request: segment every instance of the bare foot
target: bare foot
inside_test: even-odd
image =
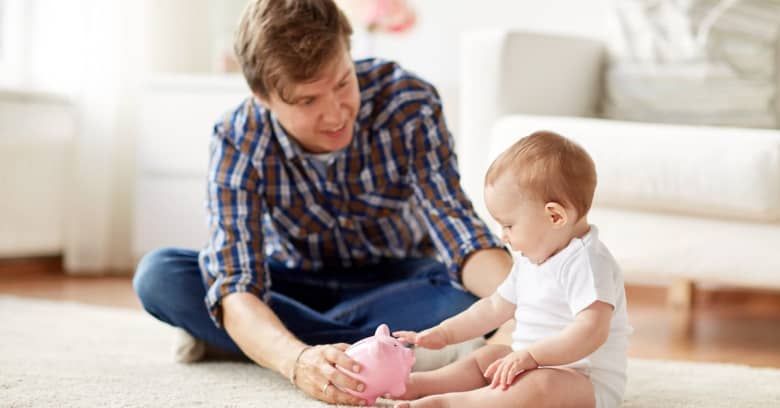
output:
[[[407,401],[416,399],[421,396],[418,389],[417,390],[415,378],[418,375],[415,373],[411,373],[406,383],[406,389],[405,393],[400,396],[392,398],[394,399]]]

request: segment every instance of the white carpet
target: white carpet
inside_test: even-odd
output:
[[[248,363],[217,362],[183,365],[171,362],[171,329],[139,311],[0,296],[0,407],[50,406],[64,407],[117,406],[129,407],[144,406],[246,406],[280,408],[327,407],[295,391],[285,380],[269,371]],[[629,382],[625,407],[635,408],[654,407],[780,407],[780,370],[753,368],[735,365],[687,363],[631,359],[629,370]]]

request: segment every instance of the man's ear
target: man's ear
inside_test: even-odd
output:
[[[549,202],[545,204],[545,214],[547,218],[550,222],[554,229],[558,229],[563,227],[568,224],[569,215],[566,209],[560,204],[556,202]]]

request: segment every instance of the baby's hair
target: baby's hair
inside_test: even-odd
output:
[[[529,198],[550,202],[556,202],[577,212],[578,219],[586,215],[591,207],[597,180],[594,162],[587,152],[580,146],[572,141],[556,133],[549,131],[537,131],[519,140],[497,157],[486,172],[485,185],[493,185],[503,174],[511,174],[522,192],[529,194]]]

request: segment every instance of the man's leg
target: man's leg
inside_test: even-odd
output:
[[[211,345],[236,354],[242,354],[240,350],[224,330],[216,327],[208,314],[204,301],[205,291],[198,264],[198,252],[190,250],[173,248],[163,248],[151,252],[144,256],[137,267],[133,281],[134,289],[146,311],[159,320],[185,330],[193,336]]]
[[[401,261],[392,261],[377,265],[368,266],[362,275],[369,276],[388,277],[385,283],[368,282],[364,287],[362,282],[345,278],[342,285],[346,300],[337,305],[326,313],[328,317],[351,326],[361,328],[370,336],[379,324],[388,324],[391,330],[407,330],[420,331],[431,327],[471,306],[478,299],[473,295],[451,284],[444,264],[429,258],[421,258]],[[393,279],[392,275],[402,277]]]
[[[364,276],[382,280],[382,282],[362,282],[346,278],[342,280],[345,300],[326,313],[329,317],[361,329],[364,337],[372,335],[379,324],[387,323],[391,330],[409,330],[420,331],[436,325],[442,321],[466,309],[478,299],[474,296],[452,285],[443,264],[432,259],[424,258],[399,261],[387,261],[377,265],[368,266],[355,277]],[[457,345],[452,345],[440,350],[417,349],[414,371],[425,371],[438,368],[462,358],[484,344],[484,339],[480,337]],[[362,287],[367,283],[371,287]]]
[[[133,282],[134,288],[145,310],[158,319],[173,326],[184,329],[193,336],[217,348],[237,354],[242,354],[239,348],[223,328],[216,327],[208,314],[204,301],[206,290],[201,277],[196,251],[172,248],[167,248],[154,251],[146,255],[138,265]],[[290,331],[300,339],[308,344],[321,344],[343,342],[352,342],[366,334],[363,330],[334,320],[296,300],[272,290],[269,305]],[[315,292],[309,296],[318,296]]]

